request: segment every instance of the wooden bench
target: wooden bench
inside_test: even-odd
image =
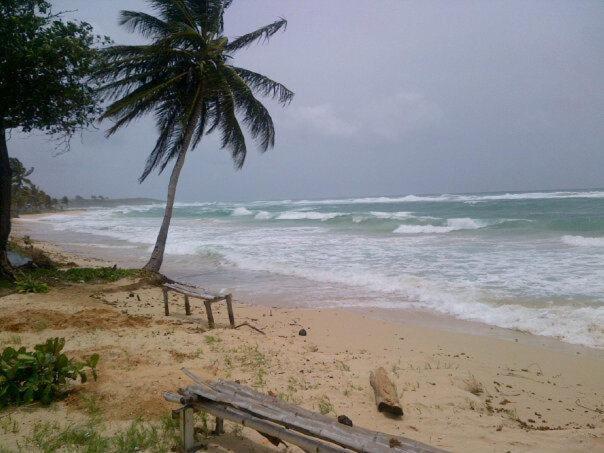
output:
[[[231,328],[235,328],[234,314],[232,304],[232,296],[230,293],[224,295],[211,293],[201,288],[190,285],[186,285],[181,283],[167,283],[162,286],[165,316],[169,316],[169,303],[168,292],[171,291],[184,295],[185,301],[185,311],[186,315],[191,315],[191,311],[189,298],[194,298],[202,300],[205,306],[209,328],[211,329],[215,327],[211,304],[224,300],[226,303]]]
[[[216,416],[216,426],[213,434],[219,435],[224,432],[223,424],[225,419],[256,430],[275,445],[287,441],[309,452],[370,452],[375,453],[398,452],[414,452],[435,453],[443,450],[406,438],[368,430],[363,428],[347,426],[330,417],[324,416],[285,402],[276,397],[259,393],[246,386],[226,380],[206,381],[183,367],[183,372],[196,383],[181,390],[176,393],[164,393],[165,400],[183,405],[173,413],[180,419],[182,445],[185,452],[192,452],[204,446],[195,442],[193,416],[194,411],[204,411]]]

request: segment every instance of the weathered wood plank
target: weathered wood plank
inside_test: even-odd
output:
[[[248,411],[258,417],[270,420],[301,432],[331,442],[358,452],[390,452],[394,451],[403,452],[435,452],[440,450],[399,436],[392,436],[382,433],[345,426],[330,418],[303,409],[293,405],[285,410],[278,407],[280,401],[270,396],[259,394],[251,398],[244,394],[233,392],[228,389],[216,389],[214,384],[201,381],[199,385],[187,387],[188,392],[209,400],[229,404],[242,410]]]
[[[204,303],[206,311],[209,328],[212,329],[215,327],[214,319],[211,306],[211,301],[206,300]]]
[[[235,324],[234,315],[232,304],[232,296],[233,295],[229,294],[226,297],[226,302],[229,320],[231,327],[231,328],[235,328]]]
[[[261,394],[249,388],[233,382],[220,380],[211,384],[213,389],[223,390],[230,389],[235,393],[241,396],[246,395],[251,399],[255,401],[266,401],[266,405],[269,407],[277,408],[285,412],[294,413],[299,416],[322,423],[325,428],[337,433],[342,436],[349,436],[354,432],[359,433],[383,446],[390,446],[393,438],[395,443],[400,443],[400,449],[394,451],[425,452],[442,452],[443,450],[400,436],[396,436],[378,432],[359,427],[350,428],[330,418],[303,408],[289,404],[277,398]]]
[[[285,402],[277,398],[257,392],[250,388],[234,382],[220,380],[213,382],[207,382],[184,367],[182,371],[205,390],[216,392],[214,398],[220,398],[220,394],[233,396],[239,398],[241,403],[247,399],[248,403],[261,405],[267,410],[277,410],[276,417],[284,417],[278,413],[289,414],[291,424],[305,418],[311,424],[313,430],[326,430],[337,434],[344,439],[354,437],[358,442],[362,443],[368,439],[391,451],[390,443],[400,444],[398,451],[421,452],[438,452],[443,450],[400,436],[394,436],[358,427],[351,428],[341,424],[331,418]],[[370,449],[365,451],[374,451]]]
[[[200,400],[190,404],[197,409],[203,410],[221,418],[235,422],[258,431],[291,443],[300,447],[309,452],[324,453],[345,453],[351,451],[336,445],[331,445],[318,439],[306,436],[294,430],[285,427],[265,419],[260,418],[234,407],[227,406],[211,401],[204,401]]]
[[[169,316],[169,307],[168,292],[166,288],[162,288],[163,295],[164,307],[165,316]]]
[[[186,316],[187,315],[191,315],[191,310],[189,301],[189,297],[188,295],[184,295],[185,309]]]
[[[197,447],[194,436],[194,418],[193,416],[194,410],[192,407],[186,406],[181,410],[180,416],[181,438],[181,443],[185,452],[189,452],[193,451]]]
[[[163,287],[173,291],[191,297],[198,298],[206,300],[215,301],[226,299],[227,296],[218,294],[212,293],[200,288],[189,287],[185,287],[175,284],[166,283]]]

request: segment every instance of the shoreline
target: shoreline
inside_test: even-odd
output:
[[[69,354],[101,353],[100,380],[83,386],[75,395],[52,409],[18,410],[18,419],[23,421],[21,434],[7,436],[10,447],[29,432],[37,422],[63,419],[78,423],[86,419],[83,398],[96,397],[101,408],[112,415],[112,426],[120,426],[139,417],[152,421],[173,408],[160,395],[188,383],[179,369],[185,366],[210,379],[236,379],[263,392],[272,392],[313,411],[325,408],[330,415],[346,414],[358,426],[404,436],[452,451],[591,451],[604,447],[604,381],[604,356],[600,350],[560,343],[534,341],[536,336],[513,332],[515,338],[501,339],[494,335],[477,335],[470,322],[464,331],[453,331],[419,323],[410,316],[398,321],[391,314],[369,310],[278,307],[245,304],[246,300],[235,300],[235,322],[248,322],[264,331],[264,336],[248,328],[226,329],[226,310],[219,305],[216,310],[217,328],[208,331],[201,307],[194,307],[193,317],[185,317],[182,299],[173,296],[171,317],[165,318],[160,288],[129,289],[128,281],[102,285],[75,285],[53,289],[47,294],[13,294],[0,299],[0,308],[4,315],[0,327],[0,342],[5,343],[18,334],[22,344],[30,346],[52,334],[66,337]],[[399,390],[405,415],[400,419],[391,419],[377,412],[368,379],[369,371],[379,366],[385,367]],[[241,432],[227,424],[228,435],[212,439],[217,451],[243,451],[259,443],[263,451],[278,451],[247,427]],[[63,251],[60,244],[39,243],[35,244],[81,266],[100,266],[114,263]],[[49,326],[40,332],[34,325],[40,316]],[[298,336],[299,328],[307,330],[307,336]],[[17,225],[15,235],[23,232]]]
[[[486,336],[508,341],[544,347],[554,350],[573,352],[604,351],[604,349],[593,346],[569,342],[552,336],[541,335],[517,329],[496,326],[479,321],[461,319],[451,315],[414,307],[388,308],[369,306],[351,306],[335,307],[331,306],[327,309],[341,310],[370,315],[375,319],[436,329],[470,334],[479,337]],[[74,254],[85,257],[93,261],[100,259],[105,262],[123,267],[141,267],[146,262],[146,258],[134,257],[132,251],[142,251],[142,256],[146,255],[148,246],[88,233],[61,232],[66,237],[80,239],[84,242],[91,237],[104,246],[99,246],[76,242],[65,243],[49,234],[49,226],[42,223],[28,223],[27,218],[33,219],[50,216],[58,213],[28,214],[24,219],[15,219],[13,226],[13,236],[31,235],[36,241],[48,244],[54,251]],[[314,308],[303,304],[283,303],[283,297],[266,294],[247,304],[251,306],[291,309],[310,309]],[[172,261],[168,258],[164,263],[164,273],[171,278],[187,280],[187,276],[193,269],[182,270],[179,258]],[[209,281],[207,285],[212,288],[213,282]],[[86,210],[75,210],[76,214]],[[31,229],[35,224],[39,229]],[[198,282],[192,281],[188,283],[196,284]],[[374,298],[380,298],[377,293]]]

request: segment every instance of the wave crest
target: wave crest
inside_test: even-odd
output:
[[[405,224],[401,225],[393,231],[393,233],[402,234],[438,234],[461,230],[472,230],[485,227],[488,224],[469,218],[454,218],[448,220],[446,226],[428,225],[411,225]]]
[[[568,245],[574,246],[593,247],[604,247],[604,237],[588,237],[578,236],[566,235],[562,237],[562,242]]]

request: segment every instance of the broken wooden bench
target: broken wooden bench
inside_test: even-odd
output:
[[[235,328],[235,324],[232,303],[232,294],[217,294],[209,292],[205,289],[190,285],[175,282],[164,284],[162,288],[163,294],[165,315],[169,317],[169,303],[168,292],[171,291],[184,295],[185,301],[185,311],[186,315],[191,315],[191,310],[189,298],[193,298],[202,300],[205,306],[209,328],[214,328],[215,324],[211,304],[224,300],[226,303],[231,328]]]
[[[339,423],[336,419],[316,413],[285,402],[276,397],[259,393],[246,386],[226,380],[206,381],[183,367],[183,372],[196,383],[181,390],[176,393],[164,393],[165,399],[182,405],[175,413],[180,419],[182,446],[186,453],[194,451],[203,446],[195,442],[193,416],[194,411],[204,411],[216,416],[216,427],[213,434],[220,434],[224,432],[223,425],[225,419],[256,430],[276,445],[287,442],[296,445],[308,452],[370,452],[375,453],[398,452],[412,452],[435,453],[443,450],[403,437],[372,431],[358,427],[352,427]]]

